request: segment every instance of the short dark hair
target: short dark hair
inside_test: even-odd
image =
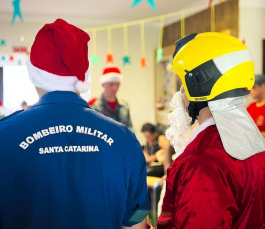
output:
[[[24,100],[21,104],[21,106],[23,106],[27,105],[27,102],[25,101]]]
[[[259,75],[255,75],[255,84],[258,84],[260,86],[263,84],[265,84],[265,75],[261,74]]]
[[[153,124],[149,123],[145,123],[142,127],[141,132],[146,132],[155,133],[156,132],[156,128]]]

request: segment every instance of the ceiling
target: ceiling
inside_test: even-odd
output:
[[[42,22],[44,23],[51,22],[60,17],[70,22],[84,26],[91,27],[107,25],[126,22],[143,19],[169,13],[183,10],[193,8],[190,12],[195,12],[207,8],[209,0],[154,0],[157,7],[156,13],[151,7],[146,0],[143,1],[133,8],[131,8],[133,0],[74,0],[21,0],[20,6],[23,18],[25,22]],[[0,0],[0,21],[11,21],[13,10],[12,0]],[[218,0],[214,0],[214,3],[218,3]]]

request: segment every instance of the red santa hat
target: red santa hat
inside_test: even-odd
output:
[[[115,66],[111,65],[108,65],[103,71],[102,75],[100,79],[101,84],[103,84],[107,82],[121,82],[122,78],[122,75],[120,69]]]
[[[44,27],[38,32],[31,50],[30,55],[27,61],[27,66],[30,78],[34,85],[46,91],[73,91],[82,93],[88,91],[89,87],[88,76],[88,69],[89,65],[88,56],[88,42],[90,39],[89,35],[85,32],[61,19],[57,19],[54,23],[44,25]]]

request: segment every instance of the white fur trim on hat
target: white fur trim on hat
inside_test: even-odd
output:
[[[87,92],[89,89],[89,87],[90,85],[88,80],[87,80],[83,82],[81,81],[77,81],[75,85],[75,89],[76,88],[78,92],[83,93]]]
[[[106,74],[102,76],[101,76],[100,80],[101,84],[103,84],[107,82],[120,82],[122,81],[122,77],[121,74],[117,73],[109,73],[107,74]]]
[[[33,66],[30,60],[30,55],[27,60],[27,67],[29,75],[29,77],[32,83],[37,87],[49,92],[52,91],[70,91],[83,93],[89,90],[89,71],[86,72],[86,81],[83,82],[78,80],[76,76],[59,76],[45,71]]]

